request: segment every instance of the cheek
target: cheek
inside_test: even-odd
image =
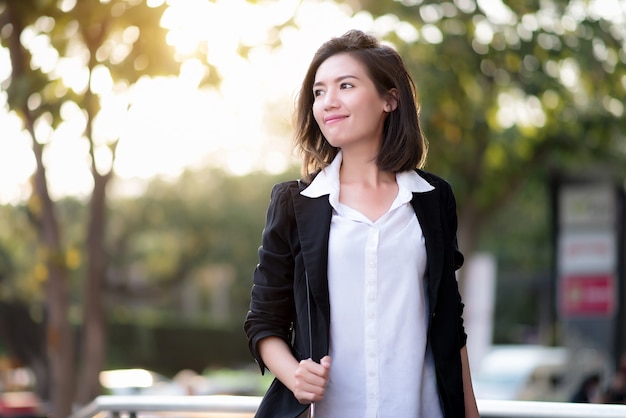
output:
[[[323,120],[323,113],[321,107],[318,102],[314,102],[312,108],[312,112],[315,120],[319,127],[321,128]]]

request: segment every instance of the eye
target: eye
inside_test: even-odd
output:
[[[317,97],[323,94],[324,93],[323,90],[319,89],[314,89],[313,92],[313,96],[316,97]]]
[[[354,87],[354,85],[350,83],[346,82],[342,83],[341,83],[340,87],[342,88],[340,89],[349,89]]]

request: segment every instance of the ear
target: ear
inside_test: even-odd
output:
[[[393,111],[397,108],[398,104],[398,90],[395,88],[391,88],[387,94],[384,110],[387,114]]]

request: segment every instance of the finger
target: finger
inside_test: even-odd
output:
[[[326,375],[327,375],[326,370],[324,367],[318,364],[311,365],[309,364],[305,364],[298,368],[295,374],[296,380],[314,386],[319,386],[321,387],[325,385]]]
[[[306,361],[303,361],[295,372],[295,388],[294,393],[299,400],[317,401],[323,397],[328,380],[324,367],[316,363],[310,363]]]
[[[305,371],[314,375],[324,377],[327,373],[328,368],[310,359],[300,361],[300,367]]]

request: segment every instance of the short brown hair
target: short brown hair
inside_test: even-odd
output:
[[[377,157],[377,163],[380,169],[391,172],[400,172],[422,167],[425,161],[427,150],[426,140],[421,131],[419,120],[416,87],[399,54],[392,48],[382,44],[373,36],[358,30],[351,30],[339,37],[333,38],[322,45],[315,54],[310,64],[297,97],[294,117],[295,132],[294,141],[302,156],[302,175],[309,182],[313,174],[330,164],[339,151],[327,142],[314,118],[312,108],[314,100],[313,86],[318,68],[328,58],[340,53],[348,53],[363,64],[381,96],[387,94],[392,88],[397,90],[398,106],[387,117],[384,124],[381,149]]]

